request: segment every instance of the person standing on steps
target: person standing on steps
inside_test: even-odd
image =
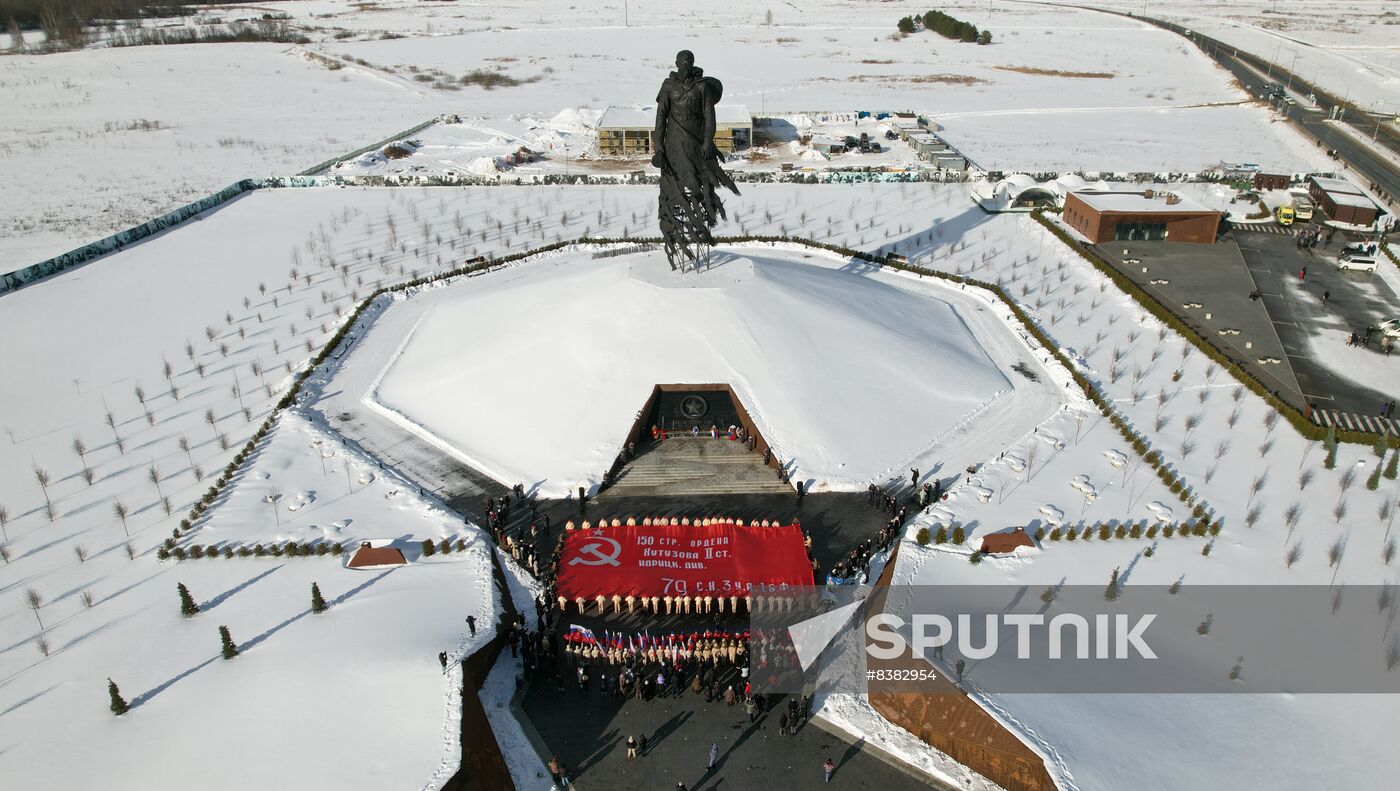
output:
[[[916,468],[911,468],[911,487],[917,488],[918,484],[919,474],[919,470]]]
[[[438,656],[442,669],[445,670],[447,666],[447,652],[439,652]]]
[[[466,617],[466,622],[469,628],[471,636],[476,636],[476,621],[475,617],[470,615]]]

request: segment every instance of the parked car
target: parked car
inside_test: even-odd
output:
[[[1343,256],[1338,260],[1337,267],[1340,270],[1374,272],[1377,267],[1377,259],[1371,256],[1362,255],[1350,256],[1352,257]]]

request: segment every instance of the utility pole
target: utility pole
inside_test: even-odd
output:
[[[629,16],[628,0],[624,0],[624,27],[630,27]]]

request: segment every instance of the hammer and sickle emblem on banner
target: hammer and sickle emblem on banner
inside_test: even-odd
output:
[[[592,566],[600,566],[605,565],[620,566],[618,559],[621,553],[621,545],[614,539],[602,536],[588,538],[588,542],[579,548],[579,555],[570,559],[569,566],[580,564]],[[604,542],[612,547],[610,552],[603,551]],[[592,558],[582,557],[586,555]]]

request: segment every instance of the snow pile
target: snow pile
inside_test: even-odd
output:
[[[1023,379],[1013,385],[982,344],[995,344],[1003,366],[1016,362],[1015,340],[1003,326],[987,322],[966,294],[941,287],[845,274],[824,261],[777,251],[729,250],[716,254],[723,262],[707,273],[676,275],[659,252],[592,261],[584,253],[525,270],[494,274],[426,292],[389,309],[412,328],[411,337],[383,339],[356,365],[369,365],[380,354],[383,372],[366,399],[385,416],[504,481],[542,482],[542,491],[562,495],[606,468],[654,383],[730,383],[781,457],[796,460],[801,477],[821,487],[855,489],[951,436],[967,432],[967,417],[1030,385]],[[1025,416],[1035,421],[1043,408],[1055,409],[1054,397],[1038,397]],[[496,375],[504,365],[518,372],[508,377]],[[981,322],[974,338],[969,320]],[[509,342],[498,330],[510,326]]]
[[[482,175],[495,175],[503,169],[499,160],[494,157],[479,157],[472,160],[469,164],[467,168],[471,173]]]
[[[589,134],[594,130],[602,114],[601,110],[582,106],[563,110],[550,119],[549,126],[560,131],[576,134]]]
[[[806,161],[827,161],[831,158],[820,151],[813,149],[805,149],[799,155],[799,159]]]

